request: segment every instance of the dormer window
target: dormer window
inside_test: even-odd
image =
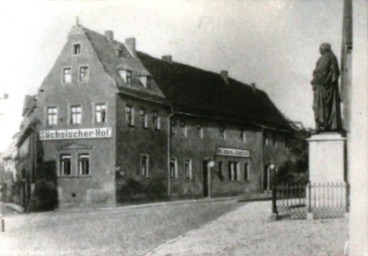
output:
[[[115,52],[118,57],[122,57],[123,55],[123,51],[120,49],[116,49]]]
[[[124,81],[126,84],[126,85],[130,86],[131,85],[132,75],[132,71],[128,70],[119,70],[118,72],[120,76]]]
[[[144,88],[151,89],[152,81],[152,77],[150,76],[141,76],[139,77],[142,84]]]
[[[75,43],[77,44],[73,44],[73,55],[80,55],[81,53],[81,44],[79,43]]]

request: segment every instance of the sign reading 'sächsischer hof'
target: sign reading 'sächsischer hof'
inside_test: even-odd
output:
[[[106,138],[111,138],[112,136],[112,132],[111,127],[104,127],[102,128],[96,128],[76,129],[72,129],[50,130],[42,130],[39,132],[40,138],[40,140],[58,140],[79,139],[85,139]]]
[[[231,148],[218,148],[216,154],[219,155],[225,156],[242,157],[250,157],[250,151],[248,150],[237,149]]]

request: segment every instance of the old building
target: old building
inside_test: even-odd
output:
[[[223,196],[262,192],[269,189],[270,177],[270,166],[278,165],[287,158],[288,151],[285,147],[285,141],[291,130],[290,125],[264,92],[251,85],[241,83],[229,77],[226,70],[218,74],[175,62],[170,55],[158,59],[137,51],[135,38],[126,39],[124,43],[115,40],[113,32],[97,33],[77,24],[71,30],[65,45],[51,70],[44,80],[35,98],[35,107],[25,107],[25,119],[18,144],[20,152],[24,147],[23,166],[19,165],[20,170],[25,170],[25,176],[33,183],[40,175],[53,177],[57,190],[59,207],[90,206],[110,206],[126,202],[142,200],[161,200],[171,198],[197,198],[209,196]],[[214,166],[208,170],[207,163],[214,161]]]

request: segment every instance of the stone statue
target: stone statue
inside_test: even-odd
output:
[[[320,47],[321,56],[317,62],[315,70],[313,72],[313,78],[311,82],[314,93],[313,107],[315,118],[317,133],[332,131],[341,131],[341,119],[340,100],[338,84],[338,80],[340,73],[337,59],[333,52],[332,52],[330,44],[324,42]]]

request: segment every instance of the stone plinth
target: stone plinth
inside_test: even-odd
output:
[[[339,133],[329,132],[331,133],[325,133],[317,134],[312,136],[308,139],[309,145],[309,179],[311,183],[337,183],[344,182],[345,162],[345,144],[346,138],[342,137]]]

